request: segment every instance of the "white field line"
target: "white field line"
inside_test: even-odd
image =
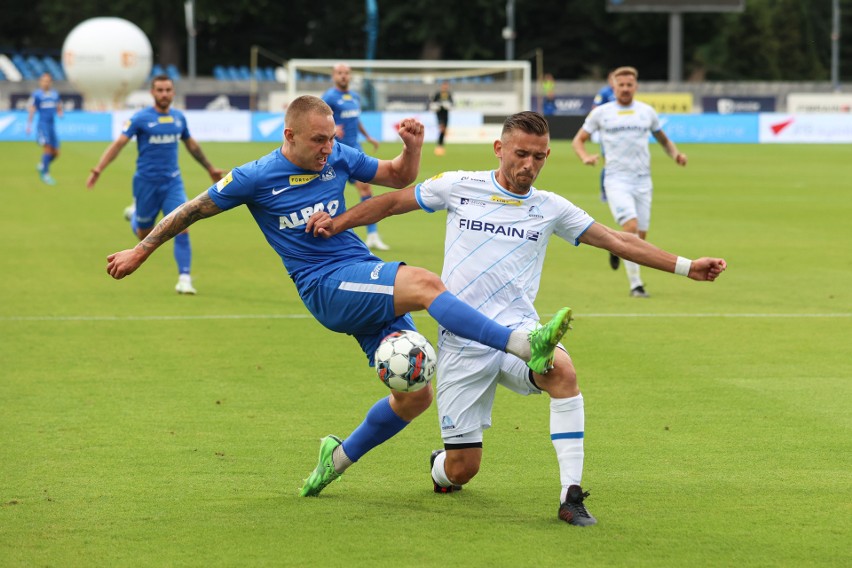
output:
[[[85,322],[96,321],[172,321],[217,320],[290,319],[294,320],[305,319],[314,319],[311,314],[221,314],[217,315],[176,315],[118,316],[0,316],[0,322],[48,322],[81,321]],[[852,317],[852,313],[669,313],[597,313],[581,314],[574,313],[577,318],[734,318],[848,318]],[[415,317],[430,317],[425,312],[411,314]],[[549,317],[553,314],[545,314],[541,317]]]

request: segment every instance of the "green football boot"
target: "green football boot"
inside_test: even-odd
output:
[[[563,336],[570,327],[572,319],[572,312],[570,308],[566,307],[558,311],[551,321],[543,326],[529,333],[531,357],[527,365],[534,373],[545,374],[552,368],[555,349]]]
[[[342,440],[334,435],[330,435],[323,438],[320,445],[318,464],[315,469],[305,481],[300,491],[300,496],[304,497],[311,496],[316,496],[329,484],[342,475],[335,471],[332,460],[332,455],[335,448],[342,444]]]

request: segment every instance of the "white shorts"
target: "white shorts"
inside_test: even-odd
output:
[[[632,219],[636,218],[639,231],[648,231],[650,224],[652,193],[652,185],[650,176],[644,176],[629,180],[613,178],[607,173],[604,180],[604,185],[609,206],[616,223],[622,225]]]

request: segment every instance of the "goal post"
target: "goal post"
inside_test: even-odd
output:
[[[287,63],[287,91],[289,100],[307,94],[319,96],[333,85],[331,76],[334,65],[345,62],[352,70],[351,88],[361,95],[363,110],[392,111],[427,111],[429,101],[444,81],[449,81],[454,102],[454,110],[480,112],[485,116],[502,117],[531,108],[532,100],[531,65],[529,61],[398,60],[291,59]]]

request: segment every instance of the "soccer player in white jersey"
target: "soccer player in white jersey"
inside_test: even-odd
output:
[[[307,229],[325,237],[393,215],[420,209],[429,212],[447,209],[445,256],[442,278],[450,291],[496,321],[516,330],[534,330],[540,321],[534,305],[548,241],[553,234],[575,245],[584,243],[614,252],[623,258],[700,281],[713,281],[727,268],[724,259],[703,257],[694,261],[668,253],[627,232],[619,232],[597,223],[584,211],[559,195],[532,187],[550,152],[548,124],[542,115],[527,111],[510,116],[504,123],[501,138],[493,143],[499,163],[498,170],[444,172],[413,187],[378,196],[334,217],[322,212],[310,219]],[[520,359],[453,333],[441,326],[439,330],[438,412],[445,449],[431,453],[432,475],[435,493],[450,493],[471,480],[479,470],[483,451],[483,431],[491,426],[491,411],[498,384],[523,395],[547,392],[550,398],[550,434],[559,465],[561,490],[558,517],[572,525],[585,526],[597,523],[583,503],[588,495],[580,486],[584,456],[584,405],[572,360],[565,349],[557,349],[553,367],[546,373],[530,372]]]
[[[438,276],[422,268],[380,260],[351,230],[324,240],[310,234],[312,215],[345,212],[344,187],[350,178],[398,188],[413,183],[418,172],[424,134],[422,123],[411,118],[400,121],[399,133],[405,147],[394,160],[379,160],[337,141],[332,109],[318,97],[299,96],[287,107],[283,145],[263,157],[233,169],[218,183],[164,217],[135,248],[109,255],[107,272],[118,280],[134,272],[161,244],[179,235],[193,223],[245,204],[271,247],[279,254],[307,309],[328,329],[355,337],[371,365],[380,340],[394,331],[416,328],[408,311],[427,310],[442,326],[458,336],[471,338],[498,351],[506,350],[527,361],[531,369],[544,374],[553,364],[557,344],[568,327],[571,311],[564,307],[550,323],[534,331],[513,329],[485,316],[448,291]],[[315,496],[370,450],[395,436],[432,404],[432,386],[411,393],[392,391],[372,405],[361,424],[344,440],[330,434],[321,440],[318,464],[301,487],[300,496]]]
[[[585,165],[596,166],[600,156],[586,152],[585,145],[595,132],[599,133],[601,146],[606,148],[606,175],[604,179],[604,186],[609,206],[615,220],[624,231],[638,235],[642,240],[646,239],[650,224],[652,193],[650,166],[649,135],[653,135],[677,165],[686,166],[687,158],[666,135],[663,131],[657,114],[651,106],[633,99],[637,90],[638,71],[632,67],[619,67],[613,71],[613,85],[616,99],[593,109],[572,141],[572,148]],[[629,282],[631,297],[649,298],[640,275],[639,265],[626,260],[625,267]],[[617,264],[611,259],[611,265],[617,269]]]

